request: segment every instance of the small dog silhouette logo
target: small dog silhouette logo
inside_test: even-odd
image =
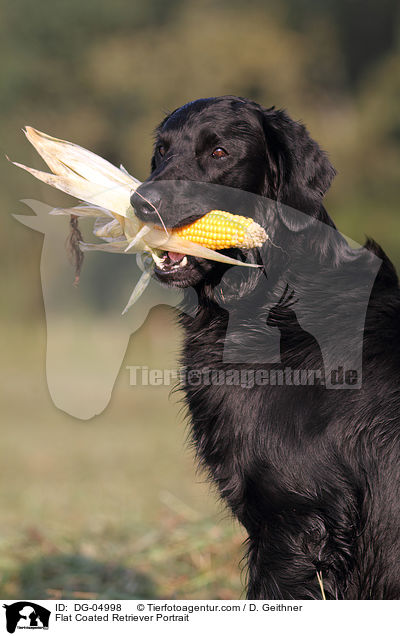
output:
[[[20,601],[9,605],[5,604],[3,606],[6,611],[6,625],[8,633],[14,633],[16,629],[48,629],[49,621],[51,611],[35,603],[28,601]]]

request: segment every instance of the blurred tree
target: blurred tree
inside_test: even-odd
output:
[[[287,26],[301,32],[307,32],[321,20],[327,21],[332,25],[335,32],[338,46],[342,53],[346,68],[347,88],[352,92],[357,90],[358,83],[374,64],[393,49],[398,41],[400,14],[400,6],[398,0],[347,0],[286,0],[282,3],[277,0],[247,0],[246,7],[254,6],[280,14]],[[243,6],[242,0],[230,0],[229,5]]]
[[[95,3],[84,3],[80,0],[43,0],[38,4],[28,0],[0,0],[0,144],[4,152],[23,162],[39,164],[19,131],[27,123],[92,149],[117,164],[121,162],[141,180],[148,176],[153,130],[166,112],[194,98],[231,93],[249,97],[263,104],[287,108],[290,115],[305,122],[313,136],[328,150],[339,173],[330,197],[345,231],[351,233],[364,223],[360,211],[369,205],[368,232],[394,244],[400,160],[399,80],[400,56],[396,43],[399,31],[398,0],[364,0],[246,0],[169,0],[99,0]],[[26,286],[26,263],[38,262],[41,239],[6,218],[6,229],[9,240],[4,250],[7,295],[22,306],[39,311],[37,285]],[[19,173],[4,161],[3,170],[7,186],[0,194],[3,209],[16,211],[16,201],[25,196],[37,197],[53,205],[65,203],[65,198]],[[374,201],[386,201],[387,221],[384,225],[373,215]],[[13,259],[11,249],[18,249],[25,259]],[[23,296],[17,292],[19,287],[25,288]]]

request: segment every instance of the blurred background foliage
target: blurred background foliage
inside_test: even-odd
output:
[[[398,202],[400,167],[400,6],[397,0],[168,0],[68,0],[0,0],[0,146],[2,153],[36,168],[41,164],[20,131],[27,124],[82,145],[126,168],[140,180],[148,176],[154,129],[166,112],[196,98],[224,94],[240,94],[268,106],[285,107],[293,118],[303,121],[331,158],[339,173],[327,198],[327,207],[341,231],[361,243],[368,234],[380,242],[396,264],[400,266],[400,222]],[[43,236],[13,221],[10,212],[27,213],[18,200],[33,197],[55,206],[68,200],[1,159],[0,163],[3,236],[2,250],[1,317],[6,340],[2,383],[4,395],[2,510],[4,514],[3,543],[0,547],[0,595],[20,595],[37,576],[37,590],[52,595],[109,594],[107,573],[120,566],[137,568],[156,581],[156,590],[147,584],[147,593],[168,596],[237,596],[240,592],[239,572],[233,567],[230,552],[238,552],[240,531],[227,520],[205,529],[200,519],[217,519],[214,499],[196,481],[192,460],[184,450],[184,432],[176,401],[168,399],[168,391],[156,388],[131,389],[122,370],[109,409],[92,423],[81,424],[56,410],[46,392],[44,371],[45,327],[39,267]],[[123,364],[149,364],[149,355],[157,368],[172,363],[170,342],[179,345],[171,313],[157,311],[130,344]],[[72,586],[70,572],[86,572],[92,584],[78,577]],[[136,593],[131,591],[112,588],[111,598]],[[99,557],[117,561],[114,566],[92,563]]]
[[[400,164],[400,62],[399,7],[397,0],[323,0],[256,0],[240,1],[150,0],[98,0],[94,2],[42,0],[39,5],[28,0],[0,0],[0,142],[2,151],[29,164],[34,155],[19,131],[27,123],[50,133],[79,143],[117,163],[121,162],[141,180],[148,175],[153,130],[167,111],[195,98],[230,93],[252,98],[267,106],[285,107],[293,118],[304,120],[313,135],[329,153],[339,173],[328,198],[328,206],[340,229],[354,239],[362,242],[366,234],[374,236],[397,262],[399,227],[397,204]],[[3,161],[0,169],[4,184],[0,195],[9,239],[1,252],[6,264],[5,290],[13,302],[4,304],[3,311],[22,315],[26,310],[39,316],[41,308],[37,282],[27,278],[26,263],[36,264],[42,239],[16,226],[6,213],[18,207],[16,202],[24,196],[37,197],[56,204],[61,198]],[[25,258],[12,259],[17,248]]]

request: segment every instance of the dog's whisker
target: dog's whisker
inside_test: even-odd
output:
[[[267,241],[269,241],[273,247],[274,247],[281,250],[282,251],[287,254],[287,251],[285,249],[278,245],[274,243],[268,235],[267,236]]]

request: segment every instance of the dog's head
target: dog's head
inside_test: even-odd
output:
[[[157,129],[150,176],[133,195],[131,201],[138,215],[143,221],[174,228],[184,225],[209,212],[194,195],[190,184],[209,183],[245,191],[281,203],[275,206],[265,205],[261,217],[254,210],[253,217],[267,229],[269,236],[277,237],[280,226],[293,233],[303,231],[314,217],[329,223],[322,204],[323,197],[329,187],[335,173],[326,155],[310,137],[304,126],[290,119],[284,111],[264,108],[244,98],[227,96],[218,98],[200,99],[189,103],[168,115]],[[181,287],[196,286],[204,281],[219,280],[228,266],[211,261],[165,252],[161,264],[155,268],[155,275],[164,283]],[[241,250],[236,249],[225,252],[237,258],[242,258]],[[301,211],[299,215],[288,214],[286,206]],[[258,256],[247,254],[248,260],[256,260]],[[249,216],[246,211],[236,210],[242,214]]]

